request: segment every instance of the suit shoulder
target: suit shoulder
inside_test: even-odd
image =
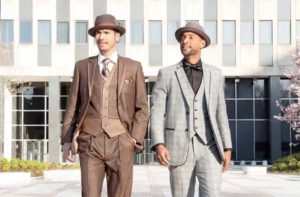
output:
[[[93,56],[83,59],[80,60],[75,63],[75,66],[80,67],[88,65],[88,63],[92,60],[96,60],[97,58],[97,56]]]
[[[133,65],[138,65],[138,66],[142,64],[139,62],[139,61],[131,59],[131,58],[120,56],[120,60],[124,61],[126,64]]]
[[[207,64],[204,63],[203,66],[212,71],[217,73],[222,74],[222,70],[219,68],[215,66]]]
[[[161,74],[162,73],[166,73],[174,71],[179,67],[177,66],[181,66],[179,64],[175,64],[173,65],[167,66],[163,68],[160,69]]]

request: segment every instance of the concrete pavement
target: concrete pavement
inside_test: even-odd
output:
[[[280,175],[276,174],[258,175],[246,175],[240,170],[232,169],[223,175],[222,190],[222,196],[225,197],[282,197],[293,197],[300,196],[299,192],[300,182],[300,175]],[[70,181],[64,181],[46,180],[42,178],[32,179],[31,184],[8,186],[0,186],[0,196],[11,197],[35,197],[39,196],[48,197],[66,197],[70,196],[75,197],[80,197],[81,195],[80,180]],[[159,166],[153,165],[151,166],[135,166],[134,168],[133,197],[171,197],[171,193],[169,185],[169,176],[167,168]],[[106,196],[105,185],[104,186],[103,196]]]

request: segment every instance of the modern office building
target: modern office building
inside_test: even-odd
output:
[[[280,157],[300,150],[299,146],[294,148],[288,145],[294,141],[294,132],[288,125],[273,118],[279,111],[276,105],[276,99],[288,103],[296,99],[286,90],[289,82],[283,75],[283,70],[291,66],[290,55],[296,49],[297,38],[300,39],[300,0],[71,0],[0,0],[0,157],[30,159],[36,159],[46,161],[62,161],[60,142],[61,123],[66,105],[74,65],[77,60],[99,54],[94,39],[87,34],[88,28],[93,27],[95,16],[107,13],[113,14],[123,24],[127,31],[118,44],[119,53],[142,62],[149,98],[159,69],[176,63],[182,58],[174,33],[177,28],[184,25],[188,21],[199,21],[211,38],[211,46],[202,51],[202,61],[221,68],[225,77],[225,94],[233,144],[233,160],[237,162],[243,161],[248,162],[255,161],[260,162],[264,160],[271,162]],[[149,149],[151,135],[149,130],[145,140],[146,149],[144,153],[135,156],[135,164],[153,163],[154,155]]]

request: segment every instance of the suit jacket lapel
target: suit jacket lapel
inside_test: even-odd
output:
[[[203,64],[203,76],[205,88],[205,97],[207,102],[207,106],[209,110],[210,101],[211,97],[210,92],[211,94],[210,90],[211,92],[211,72],[209,68],[204,65],[206,64]]]
[[[190,101],[193,100],[194,94],[194,93],[191,87],[185,72],[183,68],[183,66],[181,62],[180,62],[177,67],[177,70],[175,72],[177,76],[177,78],[179,82],[182,92],[186,99],[188,104],[190,105]]]
[[[94,80],[94,79],[96,68],[99,68],[98,62],[98,58],[96,56],[91,58],[89,63],[88,66],[88,85],[89,95],[91,98],[92,91]]]
[[[118,86],[117,84],[118,90],[118,95],[120,95],[124,82],[125,73],[126,69],[125,62],[123,57],[119,56],[118,59],[118,80],[117,82]]]

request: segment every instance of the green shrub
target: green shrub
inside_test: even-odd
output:
[[[272,167],[268,168],[268,171],[273,172],[278,172],[295,173],[300,173],[300,153],[296,153],[288,156],[283,157],[279,159],[274,162]]]
[[[65,169],[77,169],[79,168],[79,164],[71,164],[51,163],[45,163],[34,160],[32,161],[27,160],[13,159],[10,161],[4,158],[0,158],[0,172],[15,171],[30,172],[32,177],[40,176],[44,176],[43,175],[44,170],[48,170]]]

